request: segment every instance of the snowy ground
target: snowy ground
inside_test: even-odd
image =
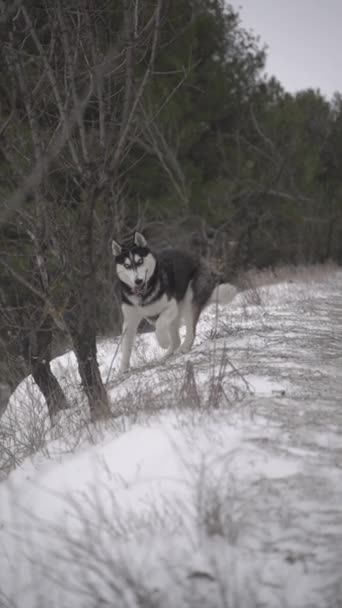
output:
[[[75,408],[62,415],[57,425],[50,431],[44,403],[29,378],[17,389],[1,422],[4,441],[3,459],[17,458],[17,467],[0,486],[0,606],[31,607],[170,607],[247,608],[251,607],[336,608],[342,604],[342,273],[330,273],[318,283],[287,283],[263,288],[256,294],[239,295],[227,310],[208,309],[202,318],[198,338],[190,355],[174,357],[167,365],[157,365],[155,360],[161,353],[152,334],[140,335],[133,359],[134,370],[123,383],[116,375],[120,356],[113,341],[99,343],[99,359],[112,401],[115,415],[111,424],[95,428],[88,422],[79,389],[73,354],[55,359],[53,366]]]

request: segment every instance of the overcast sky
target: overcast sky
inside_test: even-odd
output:
[[[229,0],[235,9],[239,8],[242,24],[248,30],[252,29],[268,47],[266,71],[269,75],[275,75],[283,85],[285,89],[291,92],[307,88],[319,88],[324,95],[330,98],[336,90],[342,92],[342,0]]]

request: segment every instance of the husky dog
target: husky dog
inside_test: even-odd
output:
[[[123,333],[121,372],[128,372],[132,348],[139,324],[144,318],[155,326],[156,337],[160,346],[167,351],[163,359],[168,359],[174,352],[185,353],[191,349],[195,338],[198,319],[203,309],[210,303],[226,304],[232,300],[238,291],[233,285],[220,283],[203,260],[197,261],[189,254],[176,249],[166,249],[154,254],[148,246],[147,242],[142,234],[135,232],[132,240],[127,244],[120,244],[113,239],[112,249],[116,264],[116,271],[120,282],[122,295]],[[183,319],[186,327],[186,335],[182,345],[179,334],[179,327]]]

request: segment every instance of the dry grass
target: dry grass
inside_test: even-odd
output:
[[[206,337],[210,342],[209,352],[203,359],[203,352],[197,360],[190,360],[178,357],[164,365],[146,360],[143,341],[137,343],[138,365],[128,382],[122,383],[122,379],[110,380],[108,372],[106,386],[111,396],[113,417],[105,426],[115,434],[127,431],[134,423],[148,423],[155,415],[164,410],[189,410],[205,411],[209,409],[228,408],[240,403],[250,392],[248,384],[231,359],[228,348],[221,345],[216,349],[217,340],[221,338],[229,341],[234,331],[232,324],[223,327],[216,312],[213,328]],[[37,397],[37,388],[32,381],[22,398],[20,408],[8,408],[2,419],[0,434],[0,475],[4,477],[27,457],[39,452],[49,456],[49,442],[53,439],[58,441],[65,451],[73,451],[84,441],[96,442],[103,425],[94,425],[90,423],[86,404],[80,393],[80,385],[77,371],[73,367],[63,373],[62,382],[70,401],[70,410],[60,413],[51,425],[43,399]],[[245,285],[250,287],[244,292],[241,304],[246,319],[256,318],[258,306],[261,315],[265,306],[260,287],[286,282],[305,283],[320,282],[334,275],[338,269],[334,263],[322,265],[293,267],[282,267],[273,271],[269,270],[261,271],[251,270],[244,275]],[[119,348],[113,344],[113,355],[112,368]],[[207,381],[203,384],[203,371]],[[153,383],[150,373],[153,369]]]
[[[239,284],[245,289],[256,289],[265,286],[288,282],[293,283],[305,283],[320,282],[326,280],[327,276],[332,275],[340,269],[335,262],[328,262],[324,264],[289,266],[283,266],[273,269],[267,269],[263,270],[253,269],[247,271],[239,276]]]
[[[190,471],[183,502],[174,503],[168,496],[161,496],[157,505],[147,502],[141,514],[119,504],[113,491],[108,487],[107,492],[98,493],[95,485],[86,492],[69,498],[67,509],[69,526],[65,520],[46,529],[44,522],[32,520],[32,527],[49,538],[44,563],[39,552],[31,551],[32,580],[37,590],[37,602],[33,608],[39,608],[45,604],[40,603],[50,588],[60,593],[60,604],[51,602],[51,606],[64,605],[66,600],[81,608],[120,606],[130,608],[194,608],[199,605],[208,608],[255,608],[256,604],[248,587],[240,588],[234,571],[236,567],[230,553],[237,543],[241,529],[245,526],[240,496],[230,486],[224,472],[213,481],[211,470],[202,467],[199,471]],[[2,608],[17,608],[15,590],[12,598],[0,604]],[[227,567],[231,573],[227,578]]]
[[[248,608],[262,605],[254,589],[247,587],[261,581],[263,554],[258,553],[254,564],[257,571],[255,577],[250,566],[248,581],[241,580],[238,568],[244,567],[245,552],[237,559],[239,546],[248,541],[252,546],[263,527],[256,528],[255,521],[265,523],[265,548],[276,556],[281,552],[287,561],[294,558],[288,552],[287,540],[275,542],[274,549],[269,545],[268,523],[275,515],[269,507],[268,498],[272,495],[282,517],[284,491],[291,492],[291,487],[280,478],[264,483],[260,480],[247,487],[234,485],[225,459],[217,473],[211,462],[196,464],[187,478],[188,483],[184,505],[168,499],[137,514],[119,506],[109,488],[108,495],[77,495],[71,505],[78,530],[68,531],[63,521],[60,528],[55,530],[56,539],[63,541],[52,555],[56,571],[47,560],[46,570],[37,581],[37,586],[58,582],[58,572],[72,573],[67,582],[62,575],[59,582],[62,593],[70,583],[76,595],[75,606],[91,608],[114,605],[141,608],[194,608],[199,605],[208,608]],[[240,408],[250,394],[249,387],[240,370],[246,371],[255,362],[247,346],[242,347],[240,364],[225,345],[225,337],[215,321],[215,331],[210,337],[210,347],[193,354],[193,358],[177,357],[165,366],[145,361],[143,348],[138,361],[142,366],[125,382],[109,381],[107,387],[113,394],[113,418],[102,427],[107,432],[122,434],[138,423],[148,425],[165,409],[171,409],[192,440],[193,427],[201,421],[205,427],[206,421],[216,416],[232,420],[234,413],[231,408]],[[308,268],[284,268],[277,272],[249,273],[255,284],[250,296],[259,309],[252,309],[251,333],[265,335],[258,313],[263,305],[258,293],[259,287],[284,282],[312,283],[334,275],[337,269],[333,264]],[[55,437],[65,439],[68,435],[70,449],[76,449],[84,438],[95,443],[100,437],[101,428],[91,424],[79,407],[62,413],[54,428]],[[44,412],[36,407],[31,416],[30,430],[24,451],[14,452],[7,458],[11,467],[16,466],[27,449],[31,453],[38,449],[49,455],[48,439],[52,432],[44,434]],[[279,398],[264,399],[267,418],[272,427],[272,422],[288,424],[289,410]],[[294,407],[291,411],[291,435],[303,426],[303,432],[297,438],[301,447],[311,421],[303,424],[301,411]],[[278,332],[276,338],[283,343],[287,336],[281,325],[273,324]],[[238,311],[237,331],[242,331],[244,307]],[[293,477],[291,482],[299,484],[288,503],[302,490],[302,481]],[[303,522],[307,522],[307,501],[303,505]],[[260,373],[259,349],[256,353],[256,370]],[[3,601],[0,593],[0,606],[10,607],[10,602]],[[279,454],[275,438],[271,453]],[[200,564],[192,562],[193,555],[200,555]],[[322,424],[326,425],[327,407],[323,414]],[[282,597],[275,605],[288,605]],[[296,539],[303,529],[299,520]],[[271,374],[272,366],[267,363],[266,375]],[[307,415],[312,416],[312,404],[310,400]],[[264,431],[258,441],[265,441],[267,437]],[[286,526],[280,520],[282,536]],[[262,583],[272,587],[273,579]],[[308,443],[311,455],[314,446]],[[305,367],[305,382],[309,372]],[[279,593],[274,586],[274,597]],[[41,608],[38,599],[35,608]]]

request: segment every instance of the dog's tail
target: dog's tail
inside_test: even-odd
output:
[[[214,303],[218,304],[223,305],[230,303],[238,293],[238,289],[231,284],[227,283],[223,283],[216,286],[213,291],[208,301],[207,305]]]

